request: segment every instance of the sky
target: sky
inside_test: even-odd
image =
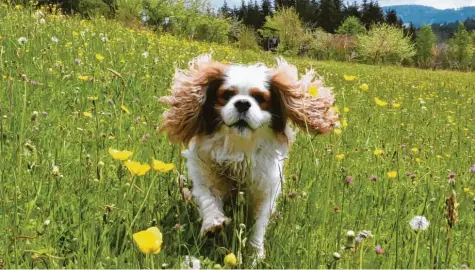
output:
[[[414,4],[430,6],[440,9],[454,8],[458,8],[466,6],[475,6],[475,0],[379,0],[380,5],[382,6],[395,5]],[[231,7],[235,6],[240,6],[242,0],[227,0],[228,5]],[[211,0],[214,7],[221,7],[225,0]],[[354,0],[349,0],[350,4]],[[362,2],[361,0],[357,0],[357,2]],[[244,0],[246,2],[250,0]],[[346,0],[343,1],[346,2]]]

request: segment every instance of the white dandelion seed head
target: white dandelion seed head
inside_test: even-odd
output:
[[[409,223],[412,229],[417,231],[422,230],[426,230],[429,226],[430,222],[423,216],[414,216]]]
[[[52,36],[51,39],[54,43],[58,43],[59,41],[57,37],[56,36]]]
[[[23,45],[27,43],[28,41],[26,37],[21,37],[18,39],[18,43],[21,45]]]
[[[358,243],[360,243],[368,238],[372,238],[374,236],[371,233],[371,231],[360,231],[358,234],[358,235],[355,240]]]
[[[142,55],[144,58],[148,58],[149,54],[148,51],[146,51],[142,53]]]
[[[355,237],[355,232],[351,230],[349,231],[348,231],[346,236],[349,237]]]
[[[43,18],[42,18],[39,20],[40,24],[43,24],[47,21]]]

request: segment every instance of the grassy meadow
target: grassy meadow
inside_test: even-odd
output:
[[[202,268],[223,268],[223,257],[230,252],[247,256],[244,240],[251,228],[242,228],[241,207],[232,215],[233,221],[228,231],[213,239],[200,239],[198,213],[193,204],[186,205],[181,198],[177,182],[179,170],[187,177],[179,153],[180,149],[157,131],[164,108],[157,98],[167,94],[175,67],[186,67],[188,61],[201,53],[212,53],[215,59],[231,62],[275,64],[275,55],[237,50],[229,46],[194,42],[156,33],[137,27],[125,27],[116,22],[97,19],[88,21],[51,14],[43,16],[32,11],[2,6],[0,10],[0,186],[0,268],[184,268],[185,256],[193,256],[200,260]],[[289,60],[303,71],[312,65],[334,90],[343,125],[328,136],[314,137],[300,132],[287,163],[285,174],[287,179],[276,215],[272,219],[265,241],[267,258],[255,267],[263,268],[446,268],[475,267],[475,173],[469,171],[475,163],[475,74],[315,61],[295,58]],[[175,169],[166,173],[151,170],[143,176],[133,176],[121,161],[113,159],[108,148],[133,151],[131,160],[151,164],[153,159],[175,164]],[[133,241],[132,234],[153,226],[160,227],[164,240],[160,254],[143,255]],[[424,216],[431,222],[426,230],[413,230],[408,222],[415,216]],[[371,231],[372,236],[355,245],[346,235],[350,232]],[[456,195],[455,211],[447,211],[446,200],[454,191]],[[253,267],[248,259],[234,268]]]

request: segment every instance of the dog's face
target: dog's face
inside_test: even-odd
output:
[[[208,89],[211,91],[216,91],[214,102],[214,107],[217,112],[222,124],[234,130],[241,136],[248,137],[254,132],[263,127],[270,127],[276,129],[281,127],[272,124],[271,122],[284,121],[283,112],[277,94],[271,90],[271,82],[269,74],[269,69],[263,65],[253,65],[251,66],[230,66],[225,69],[219,85],[214,85],[215,89]]]
[[[251,138],[261,129],[267,129],[273,131],[279,138],[283,138],[285,144],[285,133],[288,119],[298,126],[316,134],[324,134],[329,132],[334,125],[337,116],[331,109],[334,99],[330,89],[326,88],[321,80],[314,80],[315,72],[311,68],[299,81],[296,67],[280,59],[276,68],[271,68],[262,64],[248,65],[226,64],[211,60],[209,55],[203,55],[191,61],[188,70],[177,70],[172,87],[172,95],[160,99],[171,105],[171,109],[164,113],[162,129],[166,131],[170,137],[178,141],[187,143],[194,137],[204,135],[211,135],[226,126],[240,137]],[[310,96],[307,91],[310,84],[318,88],[318,96]]]

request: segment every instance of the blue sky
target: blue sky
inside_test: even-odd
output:
[[[430,6],[440,9],[455,8],[466,6],[475,6],[475,0],[380,0],[378,1],[382,6],[395,5],[412,4],[416,4]],[[242,0],[227,0],[229,6],[233,7],[234,5],[239,6]],[[224,2],[224,0],[211,0],[214,7],[220,7]],[[349,2],[353,2],[353,0],[349,0]],[[250,0],[244,0],[246,2]],[[360,3],[361,1],[356,0]]]

